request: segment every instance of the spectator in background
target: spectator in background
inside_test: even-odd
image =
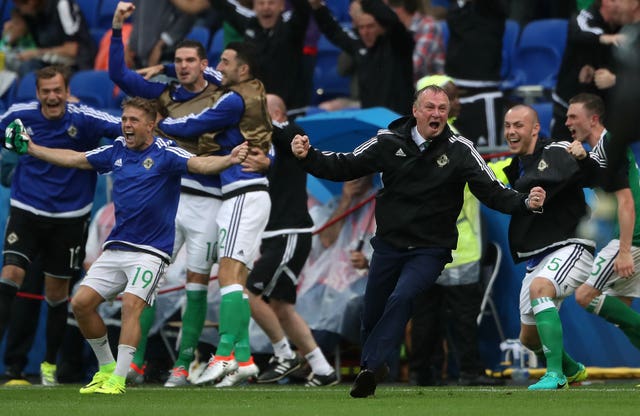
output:
[[[17,72],[21,63],[17,56],[23,51],[36,48],[35,42],[28,29],[25,18],[15,9],[12,9],[10,19],[4,23],[2,34],[2,38],[0,41],[0,96],[4,95],[14,83],[17,77]]]
[[[263,83],[268,93],[279,95],[285,102],[289,109],[298,109],[306,106],[310,96],[305,79],[303,57],[303,52],[310,13],[306,0],[291,0],[292,10],[285,12],[285,0],[253,0],[253,13],[232,0],[209,0],[214,8],[221,12],[224,19],[240,33],[244,35],[244,40],[254,44],[258,58],[256,65],[253,70]]]
[[[415,46],[413,53],[413,59],[414,81],[426,76],[444,73],[444,68],[446,51],[441,26],[432,16],[423,14],[418,11],[418,0],[386,0],[387,4],[395,11],[398,17],[408,30],[414,34]]]
[[[454,79],[461,92],[462,111],[456,126],[477,146],[496,147],[502,140],[499,138],[503,103],[503,95],[499,88],[501,78],[500,74],[502,59],[502,42],[505,26],[506,10],[501,0],[462,0],[452,3],[447,15],[447,22],[450,34],[445,65],[445,73]]]
[[[172,4],[182,11],[194,15],[199,15],[204,12],[211,13],[212,11],[215,16],[214,24],[221,19],[219,15],[219,10],[212,7],[211,0],[171,0]],[[222,21],[223,39],[223,45],[233,42],[243,41],[244,37],[242,32],[238,32],[228,21],[224,20]],[[245,8],[249,14],[253,6],[253,0],[237,0],[238,9]],[[216,26],[211,28],[213,33],[217,30],[218,26]]]
[[[356,0],[352,3],[350,12],[358,35],[342,27],[321,0],[308,0],[313,10],[313,15],[321,31],[331,42],[350,55],[355,60],[355,69],[359,87],[359,96],[362,109],[381,105],[401,114],[409,113],[413,90],[413,64],[412,59],[415,43],[412,36],[393,11],[380,0]]]
[[[139,68],[151,66],[173,59],[176,45],[185,38],[192,28],[196,20],[196,16],[185,13],[179,10],[172,4],[172,0],[137,0],[136,5],[136,12],[133,18],[133,28],[128,45],[134,67]]]
[[[74,70],[92,69],[97,48],[90,34],[88,26],[75,0],[14,0],[15,7],[24,18],[37,47],[21,51],[16,57],[19,62],[18,71],[19,77],[31,71],[39,69],[51,64],[63,64],[68,65]]]
[[[573,15],[569,21],[569,28],[565,50],[559,72],[556,86],[552,95],[553,103],[553,116],[551,137],[556,140],[568,140],[571,134],[565,125],[568,102],[571,97],[582,92],[597,94],[607,103],[609,92],[608,88],[599,88],[604,85],[602,80],[613,67],[612,48],[621,41],[621,35],[617,34],[619,28],[618,23],[617,0],[596,0],[592,6]],[[596,81],[596,73],[599,73],[600,83]]]

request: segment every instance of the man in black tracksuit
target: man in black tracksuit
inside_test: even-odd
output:
[[[362,109],[378,106],[386,107],[400,114],[406,114],[410,109],[410,104],[414,90],[413,79],[413,52],[415,44],[412,33],[408,31],[392,9],[379,0],[361,0],[361,9],[353,19],[358,32],[357,36],[352,31],[344,29],[333,17],[329,9],[319,0],[309,0],[318,26],[327,39],[349,55],[355,62],[359,93]]]
[[[221,11],[223,16],[237,31],[243,35],[246,41],[254,44],[257,51],[259,72],[256,76],[263,82],[267,93],[279,95],[290,109],[302,108],[308,104],[308,92],[304,90],[303,77],[303,49],[305,42],[305,36],[310,17],[310,10],[306,0],[291,0],[293,7],[291,11],[285,12],[284,8],[285,4],[284,0],[277,0],[274,11],[270,6],[254,9],[254,13],[247,13],[248,10],[229,0],[209,0],[214,9]]]
[[[515,262],[527,261],[527,272],[523,280],[520,296],[521,343],[538,355],[546,357],[547,373],[536,383],[530,386],[529,390],[551,390],[567,388],[570,382],[586,380],[587,374],[583,365],[574,361],[563,349],[562,325],[557,311],[563,299],[573,293],[588,277],[593,263],[594,242],[581,237],[578,232],[578,226],[588,213],[582,187],[594,184],[598,165],[589,157],[578,162],[568,153],[569,143],[542,141],[537,138],[540,128],[537,114],[533,108],[525,105],[516,105],[507,112],[504,123],[505,137],[512,154],[516,155],[504,171],[514,189],[524,191],[534,185],[543,187],[547,192],[544,213],[527,217],[519,216],[512,217],[509,228],[509,241],[512,256]]]
[[[569,19],[569,26],[566,45],[555,89],[552,94],[553,104],[553,120],[551,138],[558,140],[567,140],[572,136],[565,125],[569,99],[581,92],[593,93],[608,101],[609,89],[599,89],[594,80],[596,69],[613,69],[612,45],[620,41],[616,34],[619,28],[616,23],[615,0],[602,0],[593,4],[587,9],[580,11]]]
[[[450,33],[445,64],[445,73],[455,79],[455,83],[461,91],[460,100],[462,107],[461,113],[456,122],[456,127],[478,146],[492,148],[500,145],[499,136],[499,125],[501,121],[503,98],[500,88],[502,56],[502,42],[505,28],[506,10],[502,0],[466,0],[464,1],[452,1],[446,19]]]
[[[384,372],[386,356],[401,339],[411,314],[412,299],[435,283],[445,264],[451,261],[451,251],[457,244],[456,221],[463,203],[463,192],[466,182],[474,195],[489,207],[511,214],[526,215],[532,210],[540,209],[544,201],[544,190],[539,187],[530,188],[529,195],[506,188],[498,181],[469,141],[453,133],[447,125],[449,102],[446,92],[438,86],[429,86],[417,92],[413,107],[413,116],[400,118],[389,125],[389,130],[384,130],[349,153],[323,153],[310,147],[307,136],[296,136],[292,143],[292,150],[307,171],[315,176],[338,181],[350,180],[376,172],[382,172],[383,188],[378,192],[376,206],[377,232],[371,243],[374,248],[364,300],[362,319],[362,368],[351,391],[352,397],[365,397],[375,394],[377,372]]]

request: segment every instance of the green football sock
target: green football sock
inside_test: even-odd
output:
[[[140,317],[141,337],[134,355],[132,362],[140,368],[144,365],[145,357],[148,335],[149,331],[155,320],[156,307],[154,302],[154,305],[145,307],[142,312]]]
[[[204,290],[187,290],[186,295],[187,302],[185,311],[182,320],[182,332],[178,358],[174,367],[182,366],[187,369],[194,358],[194,353],[203,328],[207,309],[207,286],[201,285]]]
[[[563,331],[558,311],[552,299],[547,297],[533,299],[531,302],[534,312],[537,328],[539,334],[547,364],[547,371],[563,374],[562,362],[563,352]]]
[[[574,375],[580,370],[580,366],[563,348],[562,363],[563,374],[568,375]]]
[[[251,312],[248,297],[243,296],[242,311],[242,320],[240,324],[235,350],[235,358],[240,363],[249,361],[251,355],[249,335],[249,327]]]
[[[220,341],[215,355],[220,356],[227,357],[231,355],[234,349],[242,319],[242,302],[242,287],[239,285],[240,290],[224,290],[232,286],[221,288],[222,293],[220,306],[219,321],[219,327]]]
[[[640,315],[619,299],[613,296],[608,296],[602,295],[593,300],[597,299],[602,302],[599,311],[590,305],[586,308],[590,313],[595,313],[610,322],[617,325],[621,329],[636,348],[640,349]]]

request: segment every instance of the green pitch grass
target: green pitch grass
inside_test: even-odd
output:
[[[157,386],[128,388],[126,394],[121,396],[79,395],[77,384],[50,388],[40,386],[20,387],[0,387],[0,407],[2,415],[13,416],[58,416],[99,416],[103,415],[116,416],[144,415],[157,416],[257,416],[268,415],[291,416],[337,416],[342,415],[357,416],[380,415],[389,416],[434,415],[440,416],[457,415],[569,416],[606,415],[640,415],[640,388],[634,388],[638,381],[608,381],[604,383],[575,387],[564,391],[530,392],[523,386],[492,388],[471,388],[451,387],[427,388],[398,385],[379,385],[375,398],[353,399],[348,396],[349,386],[345,384],[336,387],[311,389],[297,386],[250,386],[227,389],[207,387],[176,388],[168,389]]]

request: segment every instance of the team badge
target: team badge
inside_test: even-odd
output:
[[[539,162],[538,166],[538,170],[540,171],[544,171],[548,166],[548,164],[543,159]]]
[[[442,168],[443,167],[449,163],[449,160],[445,153],[438,158],[436,162],[438,166],[438,167]]]
[[[146,159],[145,159],[143,163],[144,168],[148,170],[149,169],[154,165],[154,161],[150,157]]]
[[[76,138],[78,132],[77,128],[73,125],[71,125],[67,130],[67,134],[72,138]]]
[[[18,240],[18,235],[13,232],[7,236],[7,241],[9,244],[13,244],[17,242]]]

